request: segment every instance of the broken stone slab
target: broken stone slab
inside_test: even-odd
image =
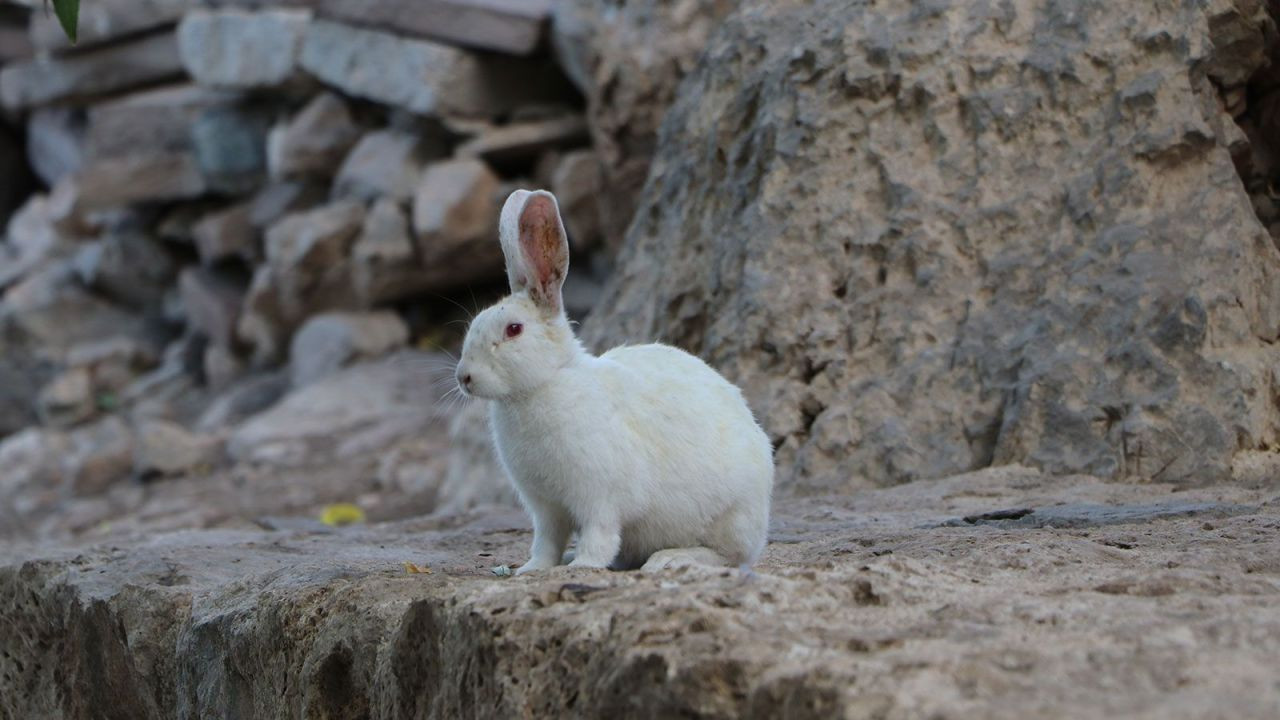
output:
[[[214,343],[226,348],[235,347],[237,323],[244,291],[226,276],[206,268],[188,268],[180,274],[178,284],[189,327],[201,333]]]
[[[370,307],[380,303],[405,298],[423,290],[423,278],[418,266],[414,244],[409,231],[409,221],[400,204],[385,197],[375,202],[366,215],[360,234],[351,251],[353,287],[361,307]]]
[[[257,255],[255,244],[258,232],[251,221],[252,206],[248,203],[239,203],[206,215],[192,226],[191,234],[202,263],[206,265],[212,265],[224,260],[239,257],[251,260]]]
[[[423,166],[434,155],[418,135],[404,131],[387,129],[372,131],[362,136],[346,156],[337,172],[333,187],[334,198],[351,196],[369,200],[382,196],[387,196],[397,200],[408,200],[413,194],[415,185],[422,172]]]
[[[361,227],[364,216],[364,206],[356,201],[344,200],[313,210],[289,215],[269,228],[266,234],[265,249],[267,264],[275,278],[283,315],[295,322],[314,311],[339,304],[345,299],[340,293],[350,293],[348,257],[350,248]]]
[[[548,0],[427,0],[423,2],[408,0],[316,0],[317,14],[326,18],[384,29],[398,34],[416,36],[454,45],[519,55],[529,55],[539,48],[548,25],[552,2]]]
[[[577,114],[563,117],[519,123],[488,129],[458,147],[457,154],[462,157],[480,157],[494,164],[530,160],[549,150],[570,148],[587,144],[589,137],[585,118]]]
[[[134,472],[141,478],[164,477],[184,474],[214,465],[221,461],[223,440],[215,436],[193,433],[175,423],[166,420],[150,419],[139,423],[135,430],[133,465]]]
[[[0,104],[10,110],[23,110],[56,102],[88,99],[148,84],[153,84],[181,77],[183,70],[178,53],[176,38],[172,33],[161,33],[74,55],[49,57],[43,56],[11,64],[0,70]]]
[[[16,356],[29,355],[43,363],[64,365],[70,349],[81,342],[123,335],[139,338],[149,337],[153,331],[152,324],[145,318],[87,292],[78,282],[69,261],[56,261],[37,270],[6,290],[0,313],[0,340],[10,340],[13,344],[4,350]]]
[[[287,466],[321,461],[353,452],[375,450],[397,438],[420,431],[432,419],[434,403],[428,369],[444,362],[438,355],[404,350],[376,361],[357,364],[294,390],[275,406],[240,425],[230,436],[227,449],[233,458],[242,462],[256,462]]]
[[[109,232],[104,238],[81,245],[73,260],[77,275],[82,284],[106,298],[139,311],[145,311],[158,305],[177,274],[178,262],[160,242],[139,231]]]
[[[110,209],[146,201],[184,200],[198,197],[208,191],[208,185],[194,154],[190,152],[163,152],[98,161],[84,168],[75,176],[77,190],[76,207],[81,212]]]
[[[268,164],[271,177],[276,180],[298,176],[315,175],[327,178],[333,176],[347,154],[360,137],[360,128],[355,122],[345,101],[333,93],[323,92],[315,97],[292,118],[272,129],[268,138]]]
[[[180,84],[136,92],[92,105],[88,111],[84,153],[89,161],[162,152],[179,152],[192,150],[192,126],[203,113],[210,109],[234,104],[241,98],[237,93],[211,89],[189,84]]]
[[[307,320],[293,336],[290,349],[290,375],[293,388],[302,387],[337,372],[346,366],[362,360],[372,359],[404,346],[409,338],[408,328],[399,315],[389,310],[359,313],[349,312],[322,313]]]
[[[76,251],[75,238],[58,227],[58,211],[55,200],[47,195],[37,194],[29,197],[8,222],[3,240],[0,244],[0,290],[21,280],[24,276],[40,267],[70,255]]]
[[[500,56],[476,54],[443,45],[325,20],[313,20],[308,29],[301,57],[302,67],[325,83],[355,96],[430,116],[494,117],[508,113],[519,106],[543,99],[555,100],[569,95],[563,79],[550,63]]]
[[[313,208],[327,200],[327,190],[317,183],[302,181],[271,182],[257,192],[250,201],[250,211],[249,220],[253,227],[259,230],[264,230],[288,214]]]
[[[502,265],[501,249],[493,240],[497,231],[497,220],[503,195],[499,179],[484,163],[475,159],[463,158],[432,164],[425,170],[414,194],[413,226],[418,252],[418,261],[424,287],[441,288],[499,275]]]
[[[38,51],[49,52],[84,49],[176,23],[184,12],[198,4],[197,0],[97,0],[81,4],[78,12],[77,41],[73,46],[54,13],[37,8],[31,13],[29,31],[31,42]]]
[[[193,78],[202,85],[227,88],[273,88],[297,81],[299,77],[298,58],[310,15],[310,11],[293,9],[271,9],[253,12],[237,9],[197,10],[186,13],[177,29],[178,47],[183,65]]]
[[[51,186],[80,169],[84,163],[87,121],[85,110],[79,108],[52,107],[36,109],[27,119],[26,154],[34,172],[46,185]]]
[[[255,270],[237,326],[237,336],[252,349],[254,365],[263,366],[280,360],[293,331],[306,317],[324,310],[353,307],[356,303],[351,277],[350,249],[364,219],[364,205],[358,201],[346,200],[301,212],[289,214],[267,229],[264,244],[266,261]]]
[[[37,409],[43,424],[60,428],[70,427],[83,422],[94,416],[98,409],[91,376],[87,368],[73,368],[58,375],[41,390],[37,402]]]

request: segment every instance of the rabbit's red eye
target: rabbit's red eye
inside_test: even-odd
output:
[[[521,334],[523,327],[522,323],[511,323],[506,326],[505,333],[506,338],[514,338]]]

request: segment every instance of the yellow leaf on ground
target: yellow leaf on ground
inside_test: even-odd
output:
[[[346,503],[337,503],[326,506],[321,513],[320,519],[325,525],[336,526],[362,522],[366,519],[363,510],[354,504]]]
[[[426,566],[420,566],[410,562],[403,562],[407,574],[431,574],[432,570]]]

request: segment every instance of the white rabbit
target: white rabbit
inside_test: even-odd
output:
[[[768,437],[755,421],[739,390],[699,359],[676,348],[657,344],[617,347],[596,358],[576,338],[563,311],[561,288],[568,268],[569,248],[553,194],[517,190],[505,201],[499,230],[512,294],[479,314],[468,328],[456,377],[464,394],[490,400],[491,424],[497,453],[534,523],[531,557],[518,573],[558,566],[573,531],[579,534],[574,566],[633,568],[658,551],[684,547],[689,558],[715,557],[720,564],[754,564],[765,546],[773,477],[772,449]],[[672,562],[673,553],[659,553],[647,566]]]

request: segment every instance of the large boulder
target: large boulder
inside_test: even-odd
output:
[[[530,103],[555,101],[570,98],[569,88],[550,63],[539,60],[506,57],[490,53],[474,53],[435,43],[325,20],[314,20],[308,28],[300,56],[301,66],[318,79],[350,95],[402,108],[416,114],[482,118],[505,114]]]
[[[1251,207],[1229,152],[1244,139],[1223,108],[1210,74],[1223,51],[1247,64],[1235,73],[1244,78],[1262,62],[1265,13],[1253,3],[1159,6],[1092,2],[1069,11],[1049,0],[986,5],[828,2],[748,2],[723,24],[668,115],[649,182],[599,317],[593,317],[587,338],[597,345],[659,338],[699,353],[741,385],[776,446],[781,484],[807,489],[846,489],[943,475],[1018,460],[1058,472],[1085,471],[1107,477],[1202,483],[1224,478],[1238,449],[1276,447],[1280,432],[1273,391],[1280,320],[1280,255]]]

